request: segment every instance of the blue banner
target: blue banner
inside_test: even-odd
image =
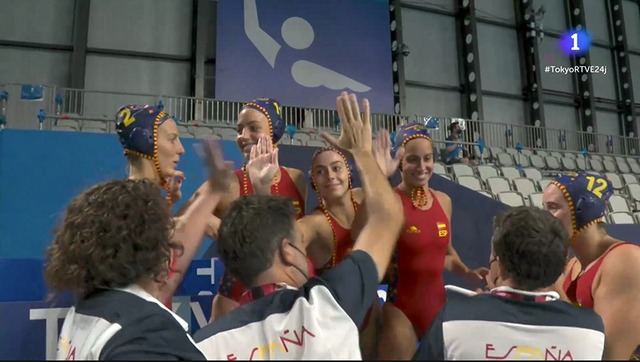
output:
[[[220,0],[218,4],[218,13],[216,75],[216,98],[239,101],[248,100],[262,95],[278,99],[282,104],[312,107],[334,108],[336,95],[341,90],[351,91],[370,100],[374,112],[393,113],[393,101],[391,55],[389,21],[389,3],[385,0],[309,0],[305,1],[283,0]]]
[[[57,341],[63,320],[69,307],[73,305],[73,297],[67,293],[55,296],[46,288],[42,275],[43,265],[42,260],[0,260],[0,272],[13,277],[4,279],[9,282],[0,284],[0,294],[3,298],[0,302],[0,339],[0,359],[21,359],[38,360],[55,358]],[[194,260],[173,299],[172,304],[173,311],[189,323],[189,330],[193,333],[208,324],[211,314],[212,300],[219,287],[218,283],[224,270],[222,263],[216,258],[201,260]],[[386,298],[386,285],[380,285],[378,293],[381,304]],[[19,284],[32,285],[27,287]]]
[[[50,360],[55,359],[58,336],[65,316],[72,302],[56,303],[37,301],[28,301],[24,302],[0,302],[0,336],[1,340],[0,347],[0,359],[26,360]],[[208,323],[211,312],[212,296],[173,297],[173,310],[190,324],[190,329],[193,333]]]

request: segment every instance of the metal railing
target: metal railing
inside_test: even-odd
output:
[[[244,102],[191,97],[125,92],[117,92],[86,90],[43,85],[43,96],[40,105],[47,115],[78,117],[85,119],[112,121],[118,108],[125,104],[151,104],[160,105],[180,123],[212,125],[234,125]],[[509,147],[514,148],[519,144],[528,149],[537,149],[579,152],[586,148],[590,153],[636,155],[640,154],[640,143],[637,137],[627,137],[524,125],[501,123],[484,120],[466,120],[467,130],[463,135],[462,141],[472,144],[482,138],[488,147]],[[337,131],[339,127],[337,111],[329,109],[285,106],[283,108],[283,119],[301,129],[320,129]],[[36,117],[34,107],[28,108],[27,113],[14,110],[21,108],[20,95],[21,84],[0,84],[0,91],[5,90],[9,93],[7,108],[7,126],[11,127],[13,117]],[[408,116],[377,113],[372,115],[372,128],[374,132],[383,128],[393,132],[397,126],[412,120],[422,121],[425,117],[420,115]],[[453,118],[440,118],[440,128],[430,130],[435,141],[444,141]]]

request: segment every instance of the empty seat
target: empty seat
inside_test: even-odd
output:
[[[547,169],[548,168],[552,170],[557,170],[561,169],[561,166],[559,160],[554,156],[550,156],[552,155],[545,157],[545,161],[547,165]]]
[[[522,167],[529,167],[530,165],[530,159],[528,155],[522,154],[517,154],[514,158],[516,164],[521,166]]]
[[[311,140],[307,141],[307,146],[318,147],[325,147],[327,146],[325,142],[325,141],[317,139],[309,139]]]
[[[613,212],[608,215],[609,219],[612,224],[634,224],[635,222],[633,217],[631,213],[625,212]]]
[[[576,160],[568,157],[563,157],[561,160],[562,166],[565,170],[572,171],[573,171],[577,170],[577,166],[575,161]]]
[[[105,121],[89,120],[84,120],[81,122],[82,130],[82,131],[103,133],[107,132],[108,128],[107,122]]]
[[[475,191],[481,191],[482,189],[481,181],[475,176],[467,175],[462,175],[464,176],[457,177],[457,182],[461,185],[471,189]]]
[[[628,184],[638,183],[638,180],[635,175],[629,173],[625,173],[621,175],[623,181],[625,185]]]
[[[497,159],[497,163],[502,166],[514,166],[515,164],[512,155],[511,155],[507,153],[499,153]]]
[[[288,134],[284,134],[279,142],[280,144],[297,145],[305,145],[307,141],[300,138],[299,138],[297,134],[293,138],[290,138]]]
[[[186,137],[187,134],[189,134],[188,128],[182,125],[177,125],[177,129],[179,134],[179,137]]]
[[[476,167],[476,170],[478,174],[481,179],[482,180],[486,182],[487,179],[491,177],[495,177],[499,176],[498,171],[494,166],[488,165],[480,165]]]
[[[564,156],[560,153],[561,152],[553,151],[549,153],[549,155],[554,157],[558,159],[558,160],[562,158]]]
[[[640,174],[640,165],[635,158],[627,157],[626,159],[629,166],[631,170],[634,174]]]
[[[632,171],[631,170],[627,162],[624,158],[618,156],[614,159],[616,160],[616,164],[620,173],[629,173]]]
[[[538,155],[532,155],[530,158],[531,165],[536,168],[540,170],[545,169],[546,167],[546,165],[542,156]]]
[[[301,144],[306,144],[311,138],[311,137],[308,133],[304,132],[296,132],[294,136],[294,139],[297,139],[301,141],[300,145]]]
[[[542,174],[538,169],[532,168],[525,168],[524,171],[525,176],[530,179],[536,181],[541,180],[542,178]]]
[[[536,153],[536,155],[538,155],[542,157],[544,157],[548,155],[549,155],[546,151],[542,150],[537,150]]]
[[[612,159],[605,159],[604,161],[603,159],[603,164],[605,171],[610,172],[618,172],[618,170],[615,163]]]
[[[600,173],[604,171],[604,168],[601,161],[597,159],[593,159],[589,160],[589,164],[592,170]]]
[[[514,180],[513,179],[522,177],[519,170],[517,168],[513,167],[501,167],[500,170],[501,168],[502,175],[510,181]]]
[[[579,157],[574,161],[576,161],[576,165],[578,170],[583,171],[587,170],[587,163],[584,157]]]
[[[498,199],[498,200],[507,205],[512,207],[525,206],[524,200],[522,196],[517,192],[512,191],[508,191],[506,192],[502,192],[497,195]]]
[[[211,137],[214,133],[214,131],[212,127],[205,126],[199,125],[194,125],[190,127],[187,130],[197,138],[206,138]],[[233,138],[235,141],[237,133],[235,133]]]
[[[537,193],[533,193],[528,196],[529,201],[529,205],[533,207],[544,208],[543,201],[543,195],[542,191]]]
[[[289,135],[285,133],[282,136],[278,142],[278,144],[292,144],[292,140],[289,136]]]
[[[627,202],[625,198],[619,195],[611,195],[611,196],[608,201],[609,205],[609,208],[611,212],[629,212],[631,211]]]
[[[501,147],[488,147],[489,152],[491,157],[493,160],[497,160],[498,159],[498,155],[505,152]]]
[[[238,132],[236,128],[226,127],[217,127],[213,130],[217,133],[225,140],[236,140],[238,136]]]
[[[490,152],[485,149],[484,149],[483,153],[480,153],[480,149],[479,146],[475,145],[474,144],[473,150],[474,148],[474,154],[476,158],[481,160],[482,163],[488,162],[490,158]]]
[[[601,155],[597,154],[590,154],[589,158],[590,157],[592,159],[598,160],[598,161],[602,162],[603,159]]]
[[[515,157],[518,153],[518,152],[515,148],[507,147],[503,150],[505,150],[505,152],[510,154]]]
[[[624,184],[619,175],[614,173],[608,172],[607,171],[604,175],[611,183],[614,189],[615,190],[619,190],[623,189],[624,185]]]
[[[536,187],[534,183],[531,179],[527,178],[517,178],[513,180],[513,183],[516,191],[520,192],[525,198],[529,195],[536,192]]]
[[[613,156],[607,155],[603,155],[602,158],[603,163],[605,161],[615,162],[615,158]]]
[[[79,123],[77,120],[65,119],[57,119],[52,128],[54,130],[71,130],[76,131],[80,129]]]
[[[538,185],[541,191],[544,191],[545,189],[552,180],[553,179],[542,179],[537,181]]]
[[[451,165],[451,167],[453,175],[457,178],[460,176],[473,176],[475,175],[473,170],[470,166],[465,164],[464,164],[459,163]]]
[[[522,154],[529,156],[530,156],[534,153],[529,149],[523,149],[522,152]]]
[[[627,191],[627,195],[629,195],[629,201],[634,203],[630,205],[632,206],[634,211],[639,211],[640,209],[640,184],[635,183],[637,184],[628,184],[626,185]]]
[[[564,155],[564,157],[574,159],[574,160],[579,156],[575,153],[571,152],[565,152]]]
[[[447,174],[446,167],[440,162],[435,162],[434,164],[434,168],[433,172],[437,174],[442,175]]]
[[[488,190],[492,192],[495,196],[501,192],[511,191],[511,187],[509,182],[507,178],[501,177],[491,177],[486,180],[488,188]]]
[[[631,166],[632,164],[634,165],[638,165],[638,161],[637,159],[633,157],[628,156],[624,159],[626,160],[628,165]]]

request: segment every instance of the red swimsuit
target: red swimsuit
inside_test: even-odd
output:
[[[409,197],[401,191],[396,189],[402,200],[405,217],[405,225],[398,241],[394,258],[391,266],[388,296],[388,301],[392,303],[403,312],[413,325],[418,337],[423,335],[445,302],[445,293],[443,276],[444,264],[450,238],[450,226],[449,219],[433,192],[429,191],[433,199],[432,205],[427,211],[416,208]]]
[[[593,282],[598,271],[601,267],[604,260],[609,252],[622,245],[637,245],[632,243],[622,242],[611,247],[602,255],[585,271],[574,280],[571,280],[570,276],[564,280],[563,288],[568,298],[574,303],[581,307],[594,309],[594,301],[592,291]],[[631,360],[640,359],[640,344],[638,346],[631,356]]]
[[[280,166],[281,177],[277,185],[272,185],[271,190],[272,194],[277,195],[286,196],[292,199],[292,202],[296,211],[296,220],[304,216],[304,209],[305,202],[291,177],[284,167]],[[239,302],[246,289],[242,283],[232,276],[225,270],[221,279],[218,294]],[[240,191],[240,197],[245,196],[252,195],[254,191],[247,173],[241,169],[235,171],[239,183]],[[310,260],[308,258],[308,269],[309,277],[315,275],[315,271]]]
[[[335,254],[335,261],[332,253],[332,259],[327,262],[322,268],[319,268],[318,273],[327,269],[332,268],[344,259],[352,250],[354,243],[351,237],[351,229],[347,229],[340,225],[334,217],[329,213],[324,214],[323,209],[319,207],[315,209],[329,217],[327,219],[332,230],[333,238],[332,242],[334,243],[332,250],[335,248],[334,252]]]
[[[574,303],[582,307],[591,308],[595,307],[592,292],[592,286],[596,275],[608,253],[620,246],[628,244],[635,245],[630,243],[620,243],[611,247],[599,257],[596,260],[587,270],[572,281],[570,276],[564,279],[563,288],[568,298]]]
[[[290,198],[296,211],[296,219],[300,219],[304,216],[305,206],[305,201],[299,191],[291,177],[285,168],[281,166],[280,171],[281,176],[279,182],[271,186],[271,193],[275,195],[285,196]],[[240,196],[246,196],[254,194],[254,192],[252,184],[247,173],[241,169],[235,170],[235,172],[240,188]]]
[[[335,262],[331,260],[322,268],[317,270],[316,274],[320,275],[324,271],[334,267],[339,263],[351,252],[355,242],[351,237],[351,229],[347,229],[340,225],[334,217],[328,212],[328,220],[330,224],[334,238],[335,248]],[[369,308],[362,323],[359,328],[360,332],[368,326],[368,322],[371,314],[371,308]],[[356,212],[357,211],[359,204],[355,203]],[[322,212],[321,207],[316,209]]]

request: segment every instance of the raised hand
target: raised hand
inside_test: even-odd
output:
[[[333,146],[347,151],[353,153],[372,152],[372,136],[370,114],[370,108],[368,100],[364,99],[362,103],[363,112],[361,114],[357,99],[356,94],[348,94],[343,91],[336,101],[337,111],[340,119],[341,133],[338,140],[324,131],[321,135],[327,142]]]
[[[232,185],[235,177],[233,169],[233,161],[225,161],[223,152],[219,142],[212,139],[202,141],[202,151],[209,173],[209,178],[208,182],[211,190],[217,193],[224,194],[230,191]]]
[[[249,161],[246,166],[246,170],[256,193],[261,194],[270,194],[270,190],[271,184],[279,169],[278,158],[278,149],[274,147],[270,139],[266,136],[261,136],[258,141],[257,145],[252,146],[250,154]]]
[[[378,131],[373,150],[376,162],[384,174],[387,178],[392,176],[398,168],[403,155],[404,155],[404,147],[399,147],[395,154],[395,158],[391,156],[391,144],[389,132],[385,129],[382,129]]]

